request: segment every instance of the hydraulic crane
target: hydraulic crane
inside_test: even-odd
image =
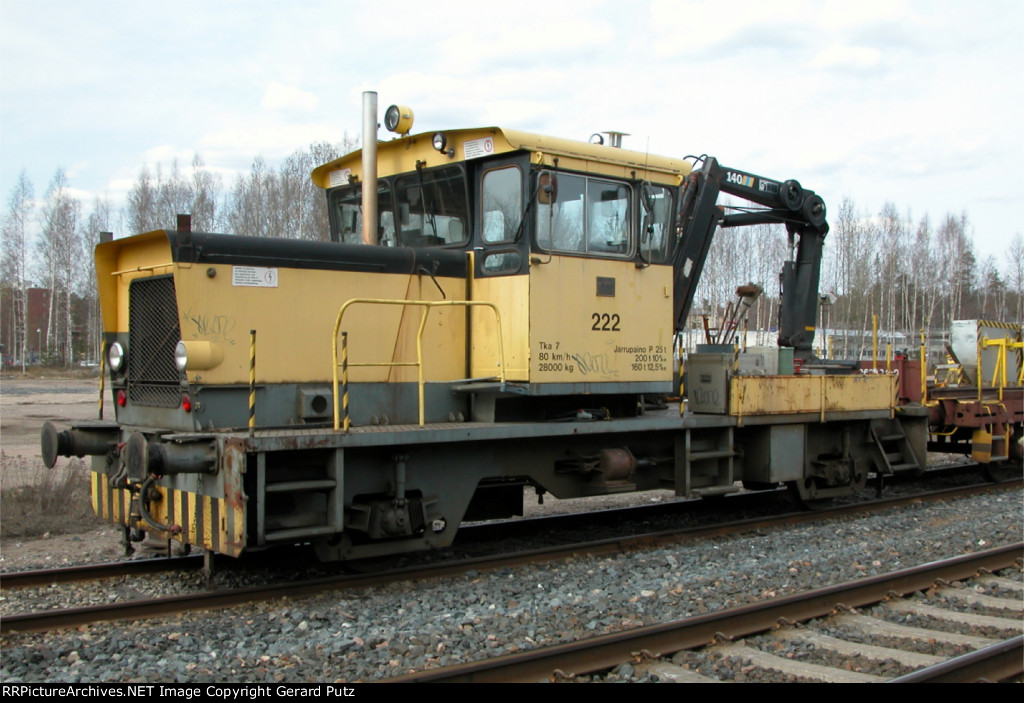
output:
[[[821,197],[792,180],[780,182],[720,165],[715,158],[704,156],[700,167],[691,173],[684,185],[679,217],[677,243],[674,254],[674,315],[676,332],[683,330],[713,237],[718,227],[728,228],[761,224],[786,224],[791,252],[797,236],[795,257],[785,262],[781,275],[781,297],[778,345],[793,347],[795,359],[813,358],[812,346],[815,330],[822,247],[828,229],[825,204]],[[717,202],[721,192],[736,196],[764,207],[727,216]]]

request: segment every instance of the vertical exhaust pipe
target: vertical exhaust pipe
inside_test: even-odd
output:
[[[364,244],[373,245],[378,244],[377,202],[377,92],[367,90],[363,95],[362,174],[362,240]]]

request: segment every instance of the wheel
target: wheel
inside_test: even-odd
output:
[[[986,480],[995,483],[1002,483],[1021,479],[1024,474],[1024,469],[1022,469],[1022,463],[1018,461],[1007,460],[1005,461],[991,462],[982,466],[982,473]]]
[[[811,476],[801,480],[785,482],[790,493],[801,508],[805,510],[816,511],[827,509],[833,504],[834,496],[831,495],[819,497],[819,491],[815,481]]]
[[[867,474],[861,470],[853,475],[851,482],[842,485],[822,487],[818,485],[818,481],[815,477],[809,476],[801,480],[786,482],[787,488],[796,501],[803,509],[814,511],[827,509],[832,506],[835,498],[856,494],[866,486]]]

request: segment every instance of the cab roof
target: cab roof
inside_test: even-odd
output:
[[[667,185],[679,185],[691,171],[691,163],[681,158],[666,157],[602,145],[495,127],[442,130],[447,142],[444,154],[432,147],[433,132],[401,137],[377,143],[378,177],[384,177],[416,171],[417,162],[423,162],[426,169],[507,153],[528,151],[531,163],[546,167],[638,180],[644,180]],[[350,176],[362,179],[362,153],[360,149],[313,169],[311,177],[315,184],[325,189],[346,185]]]

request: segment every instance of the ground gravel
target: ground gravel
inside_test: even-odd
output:
[[[104,624],[69,632],[4,635],[0,678],[6,682],[240,682],[371,681],[427,667],[444,666],[708,612],[1019,541],[1022,535],[1022,490],[917,504],[876,515],[843,516],[798,526],[755,530],[743,535],[688,541],[668,547],[611,556],[583,556],[559,562],[352,591],[132,623]],[[613,673],[618,680],[636,680],[631,669]],[[171,590],[180,576],[167,576],[162,587]]]

